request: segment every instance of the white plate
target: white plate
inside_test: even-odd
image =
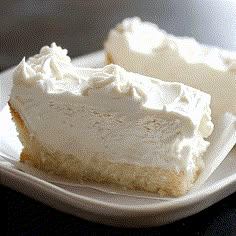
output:
[[[80,217],[92,221],[115,226],[132,227],[144,227],[155,226],[169,223],[194,214],[208,207],[236,191],[236,148],[234,148],[221,164],[198,190],[190,193],[185,196],[165,201],[152,198],[146,198],[109,193],[92,188],[86,187],[62,187],[48,182],[19,170],[13,165],[0,157],[0,182],[9,187],[25,194],[54,208]],[[94,67],[102,66],[104,62],[104,53],[101,51],[72,60],[76,65]],[[0,110],[2,110],[8,99],[9,90],[10,78],[8,81],[9,83],[2,83],[11,77],[12,69],[0,74],[1,96],[1,105]],[[0,152],[8,148],[2,139]],[[16,139],[16,137],[11,138]]]

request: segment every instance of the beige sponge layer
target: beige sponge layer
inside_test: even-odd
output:
[[[24,147],[20,157],[20,161],[28,164],[46,172],[80,182],[87,182],[106,183],[135,190],[141,190],[169,196],[179,196],[184,194],[189,190],[197,175],[197,170],[190,176],[183,171],[177,172],[174,170],[168,170],[157,167],[140,166],[138,165],[123,163],[113,163],[102,156],[97,154],[87,156],[83,154],[79,156],[64,155],[63,153],[51,152],[41,145],[36,137],[30,136],[22,117],[17,112],[9,102],[10,110],[18,131],[20,140]]]

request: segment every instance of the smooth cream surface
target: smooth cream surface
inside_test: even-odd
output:
[[[26,61],[23,59],[14,72],[14,79],[10,102],[16,110],[20,114],[32,136],[37,138],[49,151],[75,155],[84,155],[88,159],[94,156],[99,155],[112,161],[149,166],[157,166],[169,169],[192,171],[196,164],[193,160],[193,156],[200,156],[207,148],[209,143],[203,139],[209,136],[214,128],[211,120],[210,95],[180,83],[170,83],[126,71],[119,66],[111,64],[99,69],[78,68],[72,65],[70,59],[67,55],[67,51],[53,43],[50,47],[46,46],[41,49],[40,53]]]

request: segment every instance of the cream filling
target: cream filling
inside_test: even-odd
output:
[[[14,75],[14,83],[11,95],[10,102],[16,110],[20,114],[32,136],[37,138],[44,147],[52,152],[59,152],[76,156],[83,155],[89,157],[102,154],[106,158],[114,162],[121,162],[149,166],[157,166],[169,169],[192,171],[196,166],[195,159],[204,153],[209,144],[203,137],[208,137],[214,128],[211,121],[210,96],[200,91],[179,83],[168,83],[128,72],[118,66],[110,65],[100,69],[87,69],[77,68],[72,65],[66,51],[52,43],[52,47],[44,47],[40,53],[26,62],[23,60],[16,69]]]

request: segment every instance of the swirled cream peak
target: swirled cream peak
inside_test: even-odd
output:
[[[51,47],[47,46],[42,47],[39,54],[29,58],[26,63],[25,57],[18,66],[15,71],[14,76],[18,81],[23,80],[30,82],[37,80],[49,78],[59,80],[66,77],[73,77],[77,78],[76,69],[72,66],[70,57],[67,55],[68,51],[58,46],[52,42]]]
[[[106,66],[102,69],[99,71],[92,73],[90,78],[85,82],[83,87],[81,89],[81,94],[85,96],[88,96],[92,89],[93,90],[105,88],[107,89],[103,90],[102,91],[113,97],[118,97],[123,96],[132,97],[137,100],[142,100],[143,102],[146,100],[148,91],[142,85],[135,82],[135,80],[132,80],[130,74],[124,70],[124,69],[119,66],[111,64],[111,65]]]

